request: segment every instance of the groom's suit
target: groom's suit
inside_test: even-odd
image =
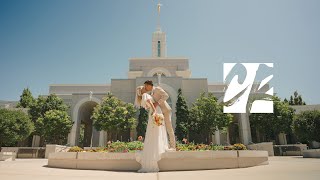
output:
[[[172,110],[168,103],[166,101],[169,97],[169,96],[162,88],[158,86],[159,87],[153,87],[153,90],[151,91],[151,95],[156,103],[157,101],[159,105],[164,116],[164,119],[167,132],[169,136],[170,147],[175,149],[176,148],[176,144],[174,132],[171,121],[171,116]]]

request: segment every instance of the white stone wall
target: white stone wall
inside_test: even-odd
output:
[[[148,77],[149,72],[156,68],[162,68],[166,70],[170,73],[170,76],[177,76],[176,70],[177,71],[186,71],[190,73],[191,74],[190,70],[189,69],[189,62],[187,58],[131,58],[133,59],[129,59],[129,72],[134,71],[142,71],[142,77]]]
[[[80,85],[74,84],[54,84],[49,86],[49,94],[53,94],[62,95],[68,94],[70,95],[74,93],[88,93],[91,91],[94,93],[105,93],[109,91],[110,91],[111,85],[109,84],[78,84]]]
[[[297,114],[302,112],[303,111],[309,111],[316,110],[320,110],[320,104],[316,104],[318,105],[300,105],[296,106],[295,104],[295,106],[291,106],[292,108],[296,110],[295,114],[296,113]]]
[[[188,106],[191,107],[192,103],[196,101],[197,98],[199,98],[200,94],[204,92],[207,93],[208,91],[207,79],[205,78],[193,78],[191,79],[182,79],[182,83],[181,86],[182,92],[186,99],[188,103]]]
[[[126,102],[130,103],[134,103],[136,84],[136,83],[134,79],[112,79],[111,82],[112,86],[111,87],[111,93],[120,99]]]

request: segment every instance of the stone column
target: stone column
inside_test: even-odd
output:
[[[106,146],[107,134],[107,132],[105,131],[99,131],[100,135],[99,133],[99,146]]]
[[[96,147],[99,146],[100,142],[100,139],[101,135],[100,131],[97,131],[93,126],[92,124],[92,132],[91,141],[91,145],[92,147]]]
[[[239,116],[239,128],[241,143],[245,144],[243,145],[248,145],[252,140],[251,136],[251,132],[249,120],[249,117],[247,113],[240,113]]]
[[[285,133],[279,133],[278,138],[279,136],[279,141],[280,145],[286,145],[287,144],[286,135]]]
[[[216,130],[215,133],[214,137],[215,135],[215,144],[220,145],[221,144],[220,139],[220,131],[218,130]]]
[[[137,133],[136,129],[131,129],[130,132],[130,141],[134,141],[137,140]]]
[[[72,127],[70,134],[70,139],[68,143],[69,144],[71,145],[69,146],[75,146],[79,143],[77,143],[77,138],[78,124],[76,120],[74,120],[74,125]]]
[[[229,128],[227,128],[227,144],[230,144],[229,129]]]
[[[33,134],[32,147],[39,147],[40,143],[40,136],[34,135]]]

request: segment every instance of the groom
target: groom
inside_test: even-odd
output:
[[[176,148],[176,144],[175,137],[171,121],[171,112],[172,110],[168,103],[166,101],[169,97],[167,93],[159,86],[155,87],[154,88],[153,83],[151,80],[147,80],[144,84],[146,91],[150,92],[151,90],[151,95],[153,98],[155,102],[154,104],[155,108],[159,105],[164,116],[165,125],[169,136],[170,150],[175,150]]]

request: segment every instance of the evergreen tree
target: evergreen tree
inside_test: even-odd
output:
[[[138,122],[136,130],[137,131],[137,135],[139,136],[143,136],[143,137],[145,136],[148,120],[148,112],[144,109],[146,108],[140,107],[139,111]]]
[[[294,96],[291,95],[290,98],[289,105],[306,105],[306,104],[303,100],[301,94],[300,96],[296,90],[294,93]]]
[[[19,108],[29,108],[34,102],[35,101],[30,90],[27,88],[25,89],[24,89],[21,96],[20,97],[19,103],[18,103],[16,107]]]
[[[176,105],[176,126],[175,133],[177,137],[178,140],[183,140],[181,139],[185,138],[189,139],[190,123],[189,111],[186,100],[182,94],[182,91],[179,87],[178,91],[178,95]]]

